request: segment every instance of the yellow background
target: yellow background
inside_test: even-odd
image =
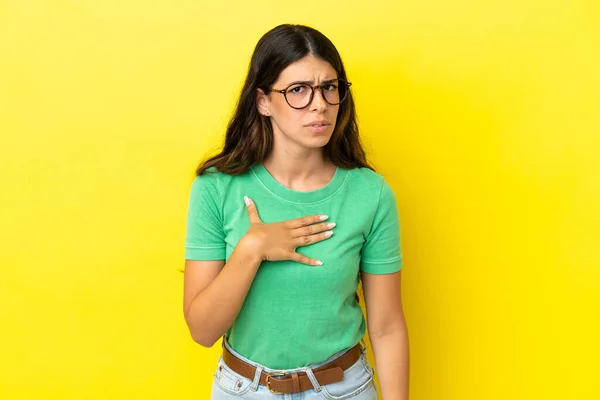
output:
[[[349,1],[245,2],[74,0],[0,0],[0,226],[0,399],[207,399],[219,346],[206,350],[191,341],[182,316],[183,238],[188,191],[197,161],[220,142],[257,39],[273,26],[285,22],[310,24],[330,37],[341,52],[356,94],[363,137],[374,162],[395,190],[401,215],[404,254],[403,295],[410,335],[412,400],[597,399],[599,395],[600,281],[600,5],[597,1],[499,0]]]

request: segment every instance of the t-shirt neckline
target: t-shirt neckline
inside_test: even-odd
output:
[[[341,188],[347,177],[347,170],[337,166],[333,178],[324,186],[316,190],[304,192],[293,190],[283,185],[274,178],[265,167],[263,163],[257,163],[252,166],[251,169],[256,177],[264,186],[268,190],[279,197],[290,202],[299,203],[314,203],[322,201],[332,196]]]

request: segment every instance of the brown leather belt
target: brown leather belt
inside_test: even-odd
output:
[[[288,374],[274,373],[267,373],[261,370],[260,384],[267,387],[272,393],[277,394],[296,393],[314,388],[306,372],[301,372]],[[344,371],[358,361],[362,351],[360,342],[358,344],[338,358],[318,368],[312,370],[320,386],[342,381],[344,376]],[[223,361],[231,370],[244,377],[250,380],[254,380],[255,376],[256,368],[234,356],[224,345],[223,347]]]

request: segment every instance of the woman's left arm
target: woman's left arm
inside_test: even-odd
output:
[[[367,313],[367,322],[369,338],[373,349],[380,386],[383,400],[408,400],[409,366],[409,350],[408,333],[401,300],[401,271],[390,274],[371,274],[362,272],[362,281]]]

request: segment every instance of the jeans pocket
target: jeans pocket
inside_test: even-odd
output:
[[[224,362],[221,357],[218,362],[214,377],[214,382],[218,388],[230,395],[243,395],[249,390],[252,384],[252,381],[238,374],[230,369]]]
[[[377,400],[377,391],[374,383],[373,376],[374,371],[368,362],[364,354],[362,354],[358,361],[344,372],[344,377],[342,381],[322,386],[323,395],[326,399],[333,400],[343,400],[347,399],[366,400]]]

